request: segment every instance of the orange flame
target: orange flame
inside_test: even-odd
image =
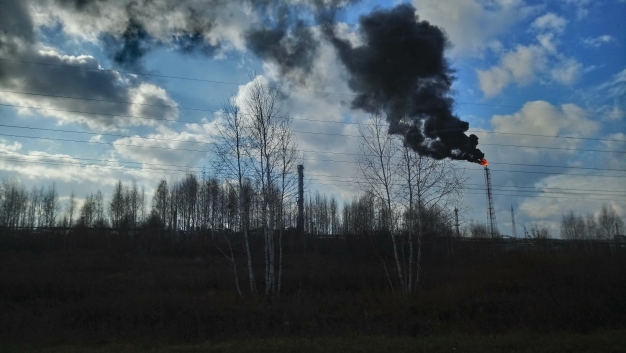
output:
[[[483,158],[479,163],[481,166],[486,166],[488,165],[488,161],[487,160]]]

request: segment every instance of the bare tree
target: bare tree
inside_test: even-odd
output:
[[[28,205],[28,193],[17,180],[4,180],[0,186],[0,226],[11,228],[23,226],[26,220]]]
[[[79,212],[79,218],[78,225],[84,227],[92,227],[94,223],[96,204],[95,196],[92,194],[89,195],[87,195],[83,203]]]
[[[67,206],[67,212],[68,226],[71,227],[74,225],[74,216],[76,205],[75,195],[73,191],[72,190]]]
[[[360,174],[365,182],[358,185],[363,189],[373,194],[384,206],[384,216],[383,223],[388,226],[388,231],[391,237],[394,256],[401,287],[407,289],[406,278],[403,274],[403,269],[396,240],[395,223],[396,206],[395,202],[396,190],[400,182],[396,167],[397,165],[399,147],[397,139],[387,133],[387,124],[381,112],[369,116],[368,122],[359,125],[360,139],[360,153],[356,160]]]
[[[279,253],[278,274],[278,278],[275,291],[277,298],[280,294],[282,280],[283,258],[283,248],[282,243],[285,226],[285,214],[284,207],[287,196],[295,191],[293,189],[296,183],[296,178],[292,170],[294,170],[298,152],[297,144],[294,139],[290,129],[291,120],[286,116],[285,121],[281,122],[282,126],[279,131],[278,150],[279,186],[279,194],[277,202],[278,208],[279,233],[278,246]]]
[[[48,189],[44,196],[42,200],[43,218],[43,227],[55,227],[59,209],[59,204],[58,195],[55,184],[52,184]]]
[[[397,168],[402,177],[402,181],[399,196],[404,206],[404,222],[408,235],[408,244],[409,250],[408,259],[405,263],[408,268],[406,282],[408,292],[414,291],[420,279],[422,244],[423,236],[426,230],[424,219],[426,215],[433,219],[441,220],[446,216],[444,212],[449,203],[460,197],[464,182],[464,174],[449,160],[439,160],[419,155],[407,146],[403,146],[401,158]]]
[[[246,169],[249,139],[247,138],[246,121],[238,106],[232,100],[223,104],[222,109],[223,126],[218,127],[219,141],[216,145],[216,152],[215,154],[218,158],[216,166],[221,173],[228,178],[232,178],[236,180],[238,198],[237,215],[243,234],[244,245],[247,264],[249,288],[251,293],[257,294],[254,272],[252,265],[252,257],[249,240],[250,222],[250,193],[247,189],[249,185],[247,181]]]
[[[427,229],[428,222],[423,221],[427,216],[434,225],[441,220],[446,224],[446,205],[459,197],[464,183],[463,173],[449,160],[438,160],[420,155],[403,143],[400,137],[388,133],[389,128],[385,118],[380,114],[371,114],[367,123],[360,125],[361,141],[361,153],[357,160],[360,172],[365,182],[360,184],[375,197],[383,207],[380,211],[379,222],[382,228],[391,235],[393,251],[401,287],[407,292],[414,292],[420,279],[422,244],[422,238]]]
[[[471,238],[478,239],[489,239],[490,237],[489,231],[487,226],[485,223],[477,222],[471,222],[469,225],[469,234]]]
[[[562,238],[570,240],[583,240],[585,237],[585,222],[582,216],[575,215],[573,211],[570,211],[562,216],[560,233]]]
[[[339,222],[337,201],[336,200],[334,196],[332,196],[330,200],[329,210],[330,214],[331,230],[331,234],[335,236],[336,237],[338,237]]]
[[[587,213],[586,218],[586,223],[585,221],[586,228],[585,235],[585,239],[590,240],[599,238],[599,230],[597,222],[595,216],[591,213]]]
[[[601,239],[613,239],[617,232],[616,227],[618,228],[623,227],[623,222],[612,205],[603,204],[600,212],[597,219],[598,229],[598,237]]]
[[[124,211],[124,202],[125,204],[124,195],[123,183],[119,179],[114,188],[111,201],[109,205],[109,213],[111,220],[111,224],[113,228],[121,228],[123,224],[125,212]]]
[[[264,238],[265,274],[265,296],[277,294],[276,261],[276,244],[274,234],[276,227],[276,213],[282,211],[271,206],[276,204],[274,199],[280,196],[280,181],[283,175],[284,165],[283,157],[285,136],[289,135],[290,121],[289,117],[282,113],[281,94],[276,88],[270,87],[257,77],[251,84],[244,102],[244,111],[247,118],[246,129],[249,139],[249,147],[246,151],[255,180],[259,186],[261,230]],[[280,253],[282,244],[278,243]]]

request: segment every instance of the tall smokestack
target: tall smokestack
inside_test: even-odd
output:
[[[297,230],[299,234],[303,234],[304,228],[304,206],[303,201],[304,203],[303,189],[304,191],[303,184],[303,175],[304,165],[298,165],[298,198],[297,203],[298,207],[297,226]]]
[[[511,211],[512,229],[512,237],[517,238],[517,234],[516,227],[515,223],[514,214],[513,206],[511,204]]]

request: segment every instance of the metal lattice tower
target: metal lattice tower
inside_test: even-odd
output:
[[[514,212],[512,204],[511,206],[511,210],[512,228],[512,235],[515,239],[517,237],[516,224],[515,226]]]
[[[495,238],[498,233],[497,228],[496,218],[494,206],[493,199],[491,184],[490,169],[485,165],[485,177],[487,196],[488,213],[490,236],[492,239]]]

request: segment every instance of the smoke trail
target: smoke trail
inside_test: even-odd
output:
[[[304,13],[303,6],[289,6],[282,4],[273,9],[263,6],[256,8],[263,19],[263,24],[251,27],[245,33],[246,44],[249,49],[262,59],[274,63],[278,68],[281,76],[289,78],[293,81],[302,81],[310,72],[320,44],[319,40],[315,38],[310,26],[300,19],[298,13]]]
[[[480,162],[485,155],[477,148],[478,138],[474,135],[466,135],[469,125],[454,115],[451,87],[455,77],[444,55],[448,42],[441,29],[417,18],[415,9],[410,4],[402,4],[390,9],[377,9],[359,19],[359,30],[363,41],[363,45],[356,45],[336,35],[336,15],[342,8],[354,4],[354,0],[128,0],[115,4],[98,0],[51,0],[81,16],[87,16],[97,22],[99,18],[116,19],[101,26],[102,38],[112,59],[118,66],[138,68],[146,54],[157,47],[163,46],[186,53],[195,52],[211,55],[221,48],[225,26],[230,23],[229,12],[236,8],[247,7],[251,20],[240,23],[236,29],[245,46],[266,62],[275,64],[283,78],[303,83],[317,59],[321,38],[332,43],[350,76],[348,84],[356,95],[352,102],[352,108],[370,112],[384,112],[390,124],[390,133],[403,135],[405,143],[420,154],[438,159],[448,158]],[[320,26],[322,38],[313,31],[314,24]]]
[[[198,53],[209,56],[216,54],[222,47],[222,43],[207,39],[220,25],[224,26],[228,21],[229,11],[223,11],[229,6],[236,6],[250,9],[250,21],[238,28],[247,48],[265,61],[274,63],[282,76],[298,80],[307,76],[317,53],[319,42],[311,30],[310,11],[323,6],[332,8],[349,2],[333,0],[327,4],[317,3],[321,0],[301,1],[248,0],[209,0],[205,1],[187,0],[176,1],[162,0],[134,0],[121,2],[118,6],[123,9],[122,15],[125,19],[125,28],[107,28],[101,38],[108,54],[115,64],[121,67],[136,69],[140,68],[144,57],[152,50],[159,47],[166,47],[184,53]],[[111,10],[111,5],[97,0],[54,0],[59,4],[81,15],[94,17]],[[164,28],[154,31],[154,23],[161,20]],[[170,22],[173,17],[176,21]],[[308,22],[301,18],[307,18]]]
[[[479,139],[474,135],[465,135],[470,125],[453,114],[453,100],[451,94],[451,86],[455,78],[444,55],[449,43],[440,28],[419,20],[412,5],[403,4],[389,10],[380,9],[360,18],[359,24],[364,44],[356,47],[346,40],[336,37],[333,22],[326,22],[322,30],[336,48],[341,60],[350,74],[349,86],[357,94],[352,103],[353,108],[371,112],[384,112],[390,124],[390,133],[403,135],[407,145],[422,155],[438,159],[449,158],[479,162],[485,155],[476,148]]]

